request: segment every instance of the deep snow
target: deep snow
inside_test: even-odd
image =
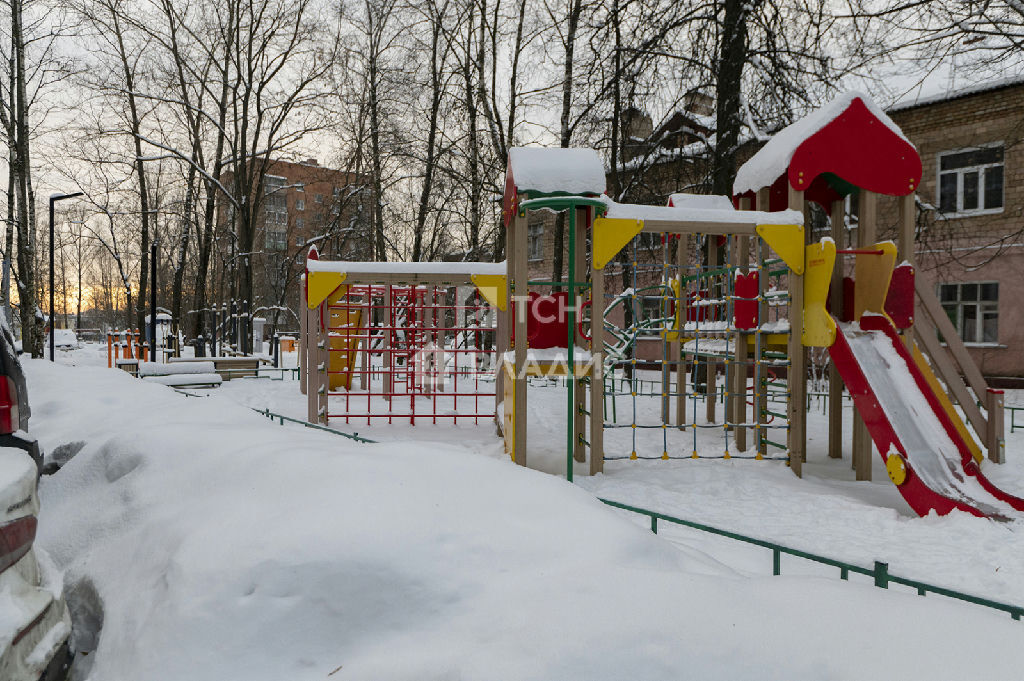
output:
[[[663,528],[656,538],[637,519],[599,504],[588,491],[862,563],[887,558],[891,571],[1019,603],[1024,600],[1024,552],[1014,526],[964,516],[912,518],[891,483],[851,483],[847,461],[810,460],[800,481],[778,461],[609,461],[605,474],[573,486],[555,477],[515,467],[503,457],[491,425],[362,428],[362,434],[391,442],[366,446],[297,426],[278,426],[236,403],[258,400],[305,408],[295,381],[235,380],[201,398],[186,397],[115,370],[27,361],[34,431],[48,451],[65,442],[84,441],[81,451],[43,487],[40,544],[51,553],[71,590],[96,591],[104,617],[97,648],[78,672],[89,679],[326,679],[481,679],[708,679],[1019,678],[1021,623],[982,608],[800,574],[813,571],[786,560],[782,578],[763,577],[770,556],[716,538]],[[996,483],[1020,492],[1019,436],[1006,446],[1011,465],[985,468]]]

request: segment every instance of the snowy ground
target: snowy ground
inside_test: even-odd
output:
[[[796,479],[781,462],[736,460],[609,461],[604,475],[567,482],[510,465],[491,425],[334,425],[382,442],[368,446],[294,425],[278,426],[239,404],[302,417],[306,406],[295,381],[236,380],[195,399],[105,368],[105,348],[88,347],[58,356],[59,366],[28,360],[33,429],[48,451],[73,440],[86,443],[59,475],[44,481],[40,543],[63,569],[77,608],[102,602],[103,625],[97,650],[79,670],[80,679],[322,679],[341,666],[331,679],[850,678],[1020,678],[1023,628],[1004,615],[934,597],[924,599],[837,580],[833,571],[784,557],[782,578],[772,578],[769,553],[712,536],[663,526],[654,538],[642,520],[597,503],[588,492],[857,563],[887,560],[891,572],[1017,604],[1024,603],[1024,548],[1019,527],[961,515],[916,519],[876,461],[873,483],[854,483],[848,460],[827,460],[822,416],[812,418],[804,479]],[[531,455],[553,471],[564,470],[564,390],[538,387],[531,391]],[[1007,465],[984,467],[994,482],[1013,494],[1024,494],[1024,431],[1007,435]]]

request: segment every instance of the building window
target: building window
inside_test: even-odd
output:
[[[286,186],[287,182],[286,178],[267,175],[264,180],[264,204],[265,222],[268,234],[275,228],[282,228],[287,226],[288,219]]]
[[[296,228],[300,229],[304,228],[304,218],[300,218],[302,217],[296,219],[295,224]]]
[[[304,192],[304,183],[300,182],[299,182],[295,184],[295,190],[298,192]]]
[[[305,245],[305,240],[303,237],[299,236],[300,237],[296,237],[296,244],[294,244],[298,247],[301,247]]]
[[[318,204],[323,204],[324,202],[324,195],[322,194],[316,194],[315,197],[315,202]]]
[[[946,214],[965,214],[1002,211],[1004,203],[1003,189],[1004,179],[1004,149],[1002,145],[941,153],[938,160],[939,169],[938,196],[939,211]]]
[[[992,282],[983,283],[945,283],[939,285],[939,298],[944,309],[958,332],[961,339],[966,343],[998,343],[998,283]]]
[[[295,205],[297,210],[302,211],[304,210],[305,206],[305,204],[304,199],[300,198],[296,200],[296,204]]]
[[[543,238],[544,228],[542,224],[528,225],[528,259],[534,261],[543,259]]]
[[[287,238],[286,231],[282,229],[273,229],[268,226],[265,231],[265,246],[267,250],[279,251],[284,250],[287,246]]]

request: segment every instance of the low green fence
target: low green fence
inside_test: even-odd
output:
[[[1024,429],[1024,423],[1018,425],[1015,420],[1017,412],[1024,411],[1024,407],[1005,406],[1004,409],[1010,413],[1010,432],[1012,433],[1018,428]]]
[[[876,587],[887,588],[889,584],[899,584],[916,589],[920,596],[932,593],[1009,613],[1012,619],[1019,620],[1024,612],[1024,607],[1008,604],[919,581],[892,575],[888,571],[888,563],[877,561],[869,568],[803,551],[765,540],[759,539],[637,507],[607,499],[599,498],[605,504],[650,518],[652,532],[657,533],[659,520],[769,549],[772,553],[773,575],[781,575],[781,556],[785,554],[840,569],[840,578],[846,580],[851,573],[872,577]]]
[[[327,427],[323,425],[310,423],[306,421],[286,416],[272,412],[268,408],[263,410],[251,408],[255,412],[264,416],[272,420],[277,420],[281,426],[286,422],[295,423],[311,429],[327,432],[347,438],[358,442],[367,443],[375,443],[376,441],[361,437],[356,433],[348,433]]]

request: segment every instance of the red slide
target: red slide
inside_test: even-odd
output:
[[[1008,520],[1024,510],[1024,500],[997,489],[984,475],[892,325],[883,315],[864,314],[859,323],[840,324],[836,340],[830,349],[830,355],[849,391],[883,460],[897,454],[903,459],[907,477],[897,487],[913,510],[923,517],[933,510],[941,516],[957,509],[979,516]]]

